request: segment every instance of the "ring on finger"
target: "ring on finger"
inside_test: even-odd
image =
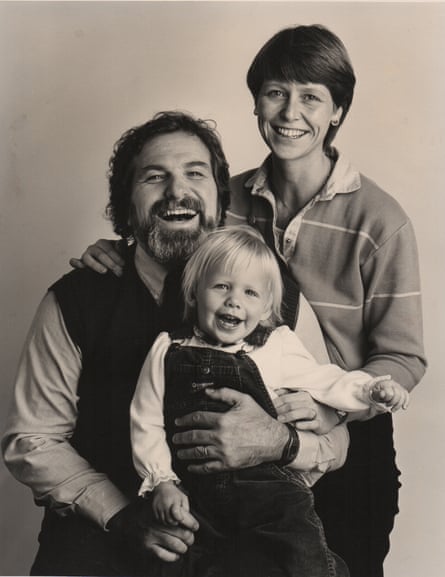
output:
[[[196,448],[197,455],[203,457],[208,457],[209,455],[209,453],[208,446],[200,446]]]

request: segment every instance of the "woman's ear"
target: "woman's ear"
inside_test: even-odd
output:
[[[343,107],[339,106],[336,110],[331,120],[331,125],[336,126],[338,126],[340,123],[341,119],[343,115]]]

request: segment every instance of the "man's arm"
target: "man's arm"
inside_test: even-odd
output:
[[[177,425],[190,428],[190,430],[175,434],[172,441],[178,446],[178,457],[184,460],[200,461],[189,466],[189,470],[198,473],[208,473],[217,471],[249,467],[265,462],[279,462],[289,437],[287,426],[267,414],[249,395],[224,388],[213,391],[209,390],[205,392],[211,397],[227,403],[231,407],[226,413],[215,413],[199,411],[183,417],[177,420]],[[310,471],[319,476],[325,472],[340,467],[346,458],[348,439],[346,427],[341,427],[342,431],[335,430],[325,435],[319,436],[310,432],[299,432],[300,448],[295,460],[288,465],[300,471]]]
[[[77,417],[77,384],[81,369],[80,353],[69,337],[54,295],[49,292],[41,303],[30,330],[19,365],[12,405],[2,443],[6,465],[17,479],[31,488],[37,502],[50,508],[61,514],[71,511],[87,516],[103,527],[114,514],[128,504],[128,500],[109,480],[105,475],[96,471],[75,450],[70,443]]]
[[[69,442],[77,420],[77,385],[81,369],[81,356],[68,333],[54,295],[48,292],[39,307],[28,336],[19,366],[12,405],[2,443],[5,462],[14,476],[32,489],[36,501],[62,515],[71,512],[88,517],[104,529],[117,533],[126,541],[132,541],[163,559],[169,561],[176,559],[193,541],[193,533],[197,528],[197,521],[192,517],[185,519],[182,527],[166,527],[159,524],[150,524],[150,518],[141,501],[131,503],[105,475],[94,470],[87,461],[78,454]]]
[[[289,439],[289,432],[286,425],[279,422],[262,409],[251,396],[228,388],[215,390],[206,390],[206,394],[215,399],[225,403],[231,408],[224,413],[198,411],[175,420],[178,426],[188,428],[188,430],[174,435],[172,440],[178,447],[177,456],[184,460],[200,460],[202,464],[189,465],[189,470],[196,473],[204,473],[255,466],[261,463],[279,461],[283,455],[283,451]],[[187,444],[187,448],[180,447]]]

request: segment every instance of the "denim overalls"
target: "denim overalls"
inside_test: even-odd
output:
[[[349,573],[342,560],[328,550],[321,523],[314,510],[312,492],[297,473],[288,468],[269,463],[239,470],[200,475],[187,472],[184,462],[174,456],[176,448],[170,439],[178,429],[174,423],[175,418],[197,410],[224,412],[228,409],[223,403],[211,400],[204,392],[207,387],[229,387],[250,395],[271,415],[276,417],[276,412],[256,365],[243,349],[234,354],[218,349],[183,346],[174,341],[166,353],[164,412],[167,438],[172,454],[173,468],[181,480],[183,488],[189,494],[192,511],[201,524],[195,542],[181,562],[182,569],[164,574],[192,577],[346,577]]]

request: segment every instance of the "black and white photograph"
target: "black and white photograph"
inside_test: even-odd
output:
[[[444,288],[445,2],[279,1],[0,1],[0,263],[1,446],[0,475],[0,575],[191,577],[436,577],[444,576],[445,500],[442,480],[445,473],[445,370],[443,366]]]

